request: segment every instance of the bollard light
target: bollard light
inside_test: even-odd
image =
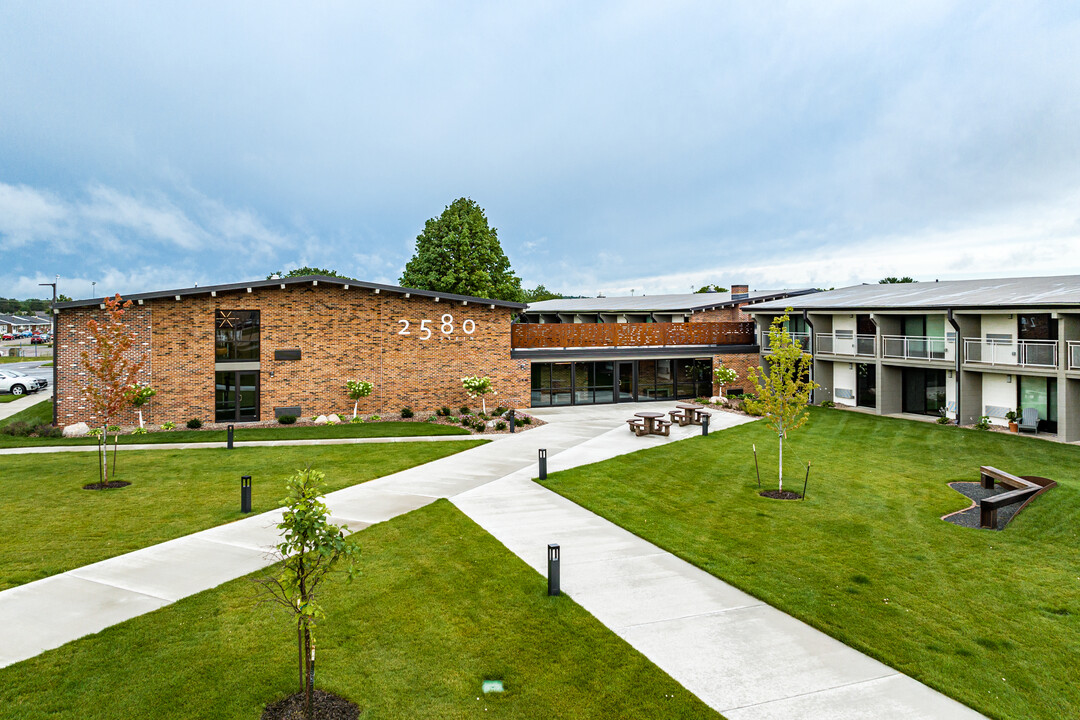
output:
[[[508,415],[510,431],[511,433],[515,432],[516,421],[515,416],[515,409],[511,408]]]
[[[227,449],[231,450],[233,449],[234,433],[234,425],[230,424],[227,427]]]
[[[548,546],[548,596],[556,596],[560,595],[560,545],[551,542]]]
[[[547,478],[547,449],[539,449],[539,479],[543,480]]]
[[[244,475],[241,479],[241,513],[248,513],[252,511],[252,476]]]
[[[709,415],[703,415],[701,424],[702,432],[701,431],[702,436],[707,436],[709,433]]]

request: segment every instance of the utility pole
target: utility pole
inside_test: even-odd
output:
[[[52,424],[55,428],[57,424],[58,410],[58,396],[56,384],[57,380],[58,358],[58,344],[57,331],[58,327],[56,307],[57,297],[57,286],[60,275],[56,275],[53,283],[39,283],[40,286],[52,286],[52,302],[50,310],[52,325],[53,366],[52,379],[53,407],[52,414]]]

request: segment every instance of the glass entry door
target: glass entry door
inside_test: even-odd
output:
[[[259,409],[260,392],[258,371],[217,371],[215,375],[215,422],[253,422],[259,419]]]
[[[618,362],[618,401],[636,401],[636,396],[634,378],[634,362]]]
[[[1019,376],[1018,391],[1018,408],[1037,408],[1039,418],[1038,429],[1044,432],[1057,433],[1057,380],[1053,378],[1024,376]]]
[[[857,377],[856,386],[856,404],[861,407],[876,408],[876,365],[867,363],[861,363],[856,365],[856,373]]]

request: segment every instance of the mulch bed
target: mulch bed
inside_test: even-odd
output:
[[[800,493],[790,491],[767,490],[759,492],[760,496],[773,499],[792,500],[797,500],[803,498]]]
[[[954,482],[948,484],[951,488],[973,501],[973,505],[966,509],[943,517],[945,521],[959,526],[980,529],[980,514],[979,501],[1011,490],[1008,488],[996,487],[992,489],[984,489],[979,482]],[[998,530],[1003,529],[1017,512],[1022,509],[1023,504],[1018,503],[997,509]]]
[[[318,720],[355,720],[359,717],[360,709],[357,705],[339,696],[320,690],[315,690],[313,694],[313,705],[314,717]],[[276,702],[267,705],[260,720],[304,720],[304,695],[300,692]]]
[[[130,485],[132,483],[125,481],[109,481],[103,484],[99,482],[87,484],[83,486],[83,490],[95,490],[116,489],[125,487]]]

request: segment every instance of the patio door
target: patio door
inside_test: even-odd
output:
[[[259,420],[260,394],[259,371],[219,371],[215,373],[215,422],[253,422]]]
[[[856,403],[858,407],[876,408],[876,365],[868,363],[860,363],[856,365]]]
[[[618,370],[617,380],[618,386],[617,400],[620,402],[636,401],[637,398],[635,384],[635,368],[633,362],[617,362]]]

